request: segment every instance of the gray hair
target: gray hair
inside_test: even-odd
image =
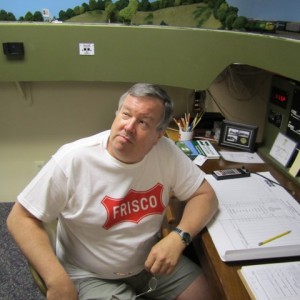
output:
[[[172,118],[173,114],[173,102],[165,90],[164,90],[160,87],[156,85],[145,83],[138,83],[134,85],[129,89],[129,90],[120,97],[118,107],[118,111],[121,108],[127,96],[130,95],[136,97],[149,97],[157,99],[163,104],[164,108],[164,114],[162,119],[158,125],[157,127],[157,131],[161,131],[165,130],[168,126]]]

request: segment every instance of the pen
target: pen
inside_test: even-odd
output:
[[[268,239],[259,243],[258,245],[261,246],[272,241],[284,236],[292,232],[291,231],[290,229],[289,231],[287,231],[275,236]]]
[[[181,131],[192,132],[201,120],[203,115],[205,111],[201,111],[203,112],[200,115],[198,112],[191,123],[191,117],[190,113],[185,113],[183,117],[178,118],[178,120],[175,118],[172,119]]]

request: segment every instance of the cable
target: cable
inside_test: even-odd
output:
[[[255,174],[265,179],[270,183],[275,184],[282,187],[283,188],[289,193],[294,196],[295,194],[295,192],[294,191],[287,188],[281,184],[273,180],[272,180],[265,176],[261,174],[256,172],[252,172],[252,174]]]

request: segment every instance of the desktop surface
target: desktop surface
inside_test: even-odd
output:
[[[212,240],[207,229],[206,228],[192,240],[198,258],[214,292],[214,299],[231,299],[229,300],[251,299],[237,272],[242,266],[247,265],[266,263],[300,260],[300,256],[294,257],[264,259],[244,261],[224,262],[221,260]],[[222,159],[207,160],[200,168],[208,174],[211,174],[213,170],[245,167],[251,172],[261,172],[268,171],[281,184],[290,190],[294,198],[299,202],[300,196],[300,188],[283,174],[268,162],[266,157],[262,157],[266,163],[260,164],[242,164],[233,162],[229,162]]]

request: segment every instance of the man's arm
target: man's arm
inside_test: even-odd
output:
[[[177,227],[189,233],[192,238],[200,232],[208,223],[216,212],[218,208],[218,201],[215,193],[209,183],[205,180],[191,198],[187,200],[183,213],[181,220]]]
[[[182,217],[177,227],[190,234],[192,238],[200,232],[208,223],[216,212],[218,207],[218,200],[212,188],[206,180],[205,180],[198,189],[187,202],[184,209]],[[168,274],[172,272],[176,265],[185,247],[185,246],[180,237],[176,232],[171,232],[170,234],[156,244],[152,249],[145,263],[145,268],[154,274]]]
[[[43,226],[42,222],[29,213],[23,206],[16,202],[7,219],[7,225],[10,232],[21,250],[43,279],[47,287],[47,300],[66,299],[71,300],[78,299],[76,290],[72,282],[57,258],[51,245],[48,235]]]

